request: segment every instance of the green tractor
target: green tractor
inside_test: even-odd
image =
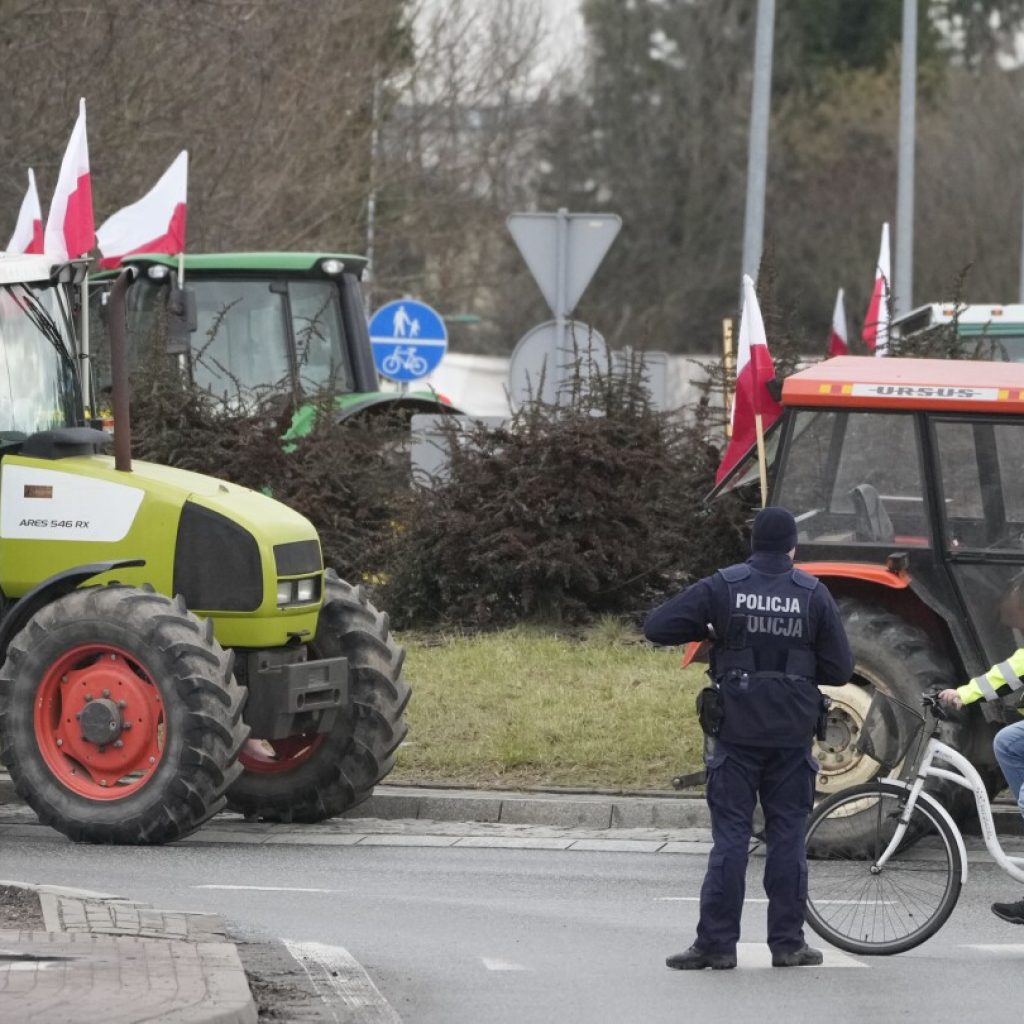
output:
[[[84,425],[69,286],[85,273],[76,263],[55,267],[43,256],[0,256],[0,637],[0,755],[18,792],[42,820],[78,842],[156,844],[184,837],[224,807],[269,821],[317,822],[356,806],[389,771],[406,732],[404,713],[410,692],[402,677],[403,653],[390,635],[387,617],[323,565],[319,539],[308,520],[262,494],[197,474],[131,460],[124,344],[125,295],[133,270],[126,271],[109,292],[113,398],[118,427],[113,458],[103,453],[111,436]]]
[[[325,390],[330,394],[336,419],[383,414],[444,413],[457,411],[431,391],[409,392],[382,391],[375,366],[362,297],[361,281],[367,259],[347,254],[260,252],[185,255],[135,254],[123,262],[140,271],[127,296],[129,361],[136,364],[149,357],[155,344],[179,361],[195,386],[229,405],[261,402],[277,415],[291,415],[284,441],[309,433]],[[103,320],[94,316],[96,406],[106,415],[104,398],[109,389],[108,345]],[[93,308],[100,310],[115,276],[110,272],[92,275]]]

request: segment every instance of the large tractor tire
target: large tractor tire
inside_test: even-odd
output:
[[[161,844],[186,836],[225,806],[225,790],[242,770],[235,760],[249,730],[241,718],[246,692],[232,677],[233,657],[214,640],[212,626],[189,613],[180,597],[173,600],[146,589],[114,585],[75,591],[41,609],[11,641],[0,674],[0,754],[18,793],[44,822],[76,841],[112,844]]]
[[[912,708],[918,708],[922,691],[958,686],[950,665],[924,631],[893,614],[851,599],[843,599],[839,606],[855,661],[853,679],[844,686],[823,688],[833,699],[826,740],[816,742],[813,753],[821,765],[817,788],[818,796],[829,796],[888,774],[898,774],[898,767],[888,772],[856,747],[874,690],[880,690]],[[927,787],[958,821],[963,819],[974,806],[971,794],[954,783],[932,780]],[[874,826],[871,808],[858,812],[855,804],[850,806],[851,821],[844,830],[846,845],[858,834],[856,819],[861,812],[864,817],[863,841],[867,850]],[[942,725],[941,739],[958,750],[961,746],[962,726],[948,721]],[[811,855],[828,856],[827,849],[810,850]]]
[[[310,645],[313,658],[345,657],[348,661],[352,716],[348,720],[339,715],[332,730],[322,734],[313,733],[264,742],[265,753],[247,747],[239,757],[245,771],[228,792],[228,808],[265,821],[314,823],[343,813],[368,798],[375,784],[391,772],[398,749],[408,730],[403,715],[411,693],[401,674],[405,654],[390,635],[388,618],[367,601],[360,588],[347,584],[329,569],[325,576],[326,594],[315,637]]]

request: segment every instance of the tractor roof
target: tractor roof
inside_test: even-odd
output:
[[[783,404],[787,406],[819,406],[865,409],[907,409],[1024,414],[1024,364],[981,361],[860,357],[843,356],[826,360],[790,376],[783,384]]]
[[[966,304],[951,302],[933,303],[920,306],[893,320],[892,326],[897,334],[907,335],[935,325],[957,322],[958,332],[962,335],[985,335],[998,336],[1002,334],[1020,334],[1024,323],[1024,304],[981,303]]]
[[[0,284],[11,284],[25,282],[47,281],[51,279],[51,274],[55,264],[53,256],[39,255],[29,255],[0,252]]]
[[[185,274],[208,272],[214,273],[259,272],[274,274],[318,273],[323,262],[327,260],[335,260],[344,264],[345,269],[361,275],[368,261],[365,257],[351,254],[319,252],[268,252],[207,253],[186,253],[184,260]],[[174,268],[178,266],[179,257],[158,253],[138,253],[125,257],[124,262],[141,265],[158,264]]]

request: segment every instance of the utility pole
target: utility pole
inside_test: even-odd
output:
[[[775,0],[758,0],[749,141],[747,188],[741,277],[746,274],[756,282],[763,246],[765,201],[773,51]]]
[[[1021,249],[1020,272],[1019,295],[1018,301],[1024,305],[1024,189],[1022,189],[1022,226]]]
[[[903,0],[903,17],[901,62],[896,227],[895,284],[889,283],[893,299],[894,312],[897,317],[913,309],[914,171],[916,132],[916,95],[918,0]]]

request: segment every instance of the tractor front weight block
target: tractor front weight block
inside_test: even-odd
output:
[[[251,736],[274,741],[298,734],[331,732],[339,711],[345,711],[349,706],[348,661],[343,657],[333,657],[314,661],[296,660],[302,656],[299,651],[274,651],[267,650],[247,654],[244,659],[248,698],[244,712],[244,720],[251,728]]]

